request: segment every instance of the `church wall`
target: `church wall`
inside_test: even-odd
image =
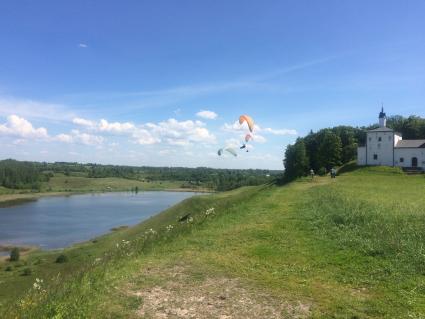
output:
[[[395,151],[395,164],[396,166],[405,167],[411,167],[412,162],[412,158],[415,157],[418,159],[418,167],[423,167],[421,168],[425,169],[425,149],[423,148],[396,148]],[[404,160],[402,163],[400,160],[402,157]]]
[[[357,165],[362,166],[366,165],[366,147],[358,147],[357,152]]]
[[[393,166],[394,135],[393,131],[385,131],[381,132],[367,132],[367,165],[372,165]]]

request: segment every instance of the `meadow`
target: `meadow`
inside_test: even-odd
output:
[[[332,181],[329,177],[303,178],[284,186],[268,185],[242,188],[229,192],[193,197],[134,227],[118,231],[61,251],[31,253],[18,262],[3,262],[0,274],[0,309],[4,318],[154,318],[158,316],[211,318],[226,315],[236,318],[425,318],[425,179],[423,175],[407,176],[397,169],[375,168],[362,168],[346,172]],[[66,254],[68,262],[55,263],[59,254]]]

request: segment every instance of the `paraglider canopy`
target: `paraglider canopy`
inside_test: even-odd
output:
[[[220,156],[222,156],[224,152],[225,151],[236,157],[237,155],[237,151],[230,147],[227,148],[222,148],[218,150],[217,154]]]
[[[241,124],[241,125],[245,122],[246,122],[251,133],[252,131],[253,133],[254,126],[254,122],[252,118],[250,116],[246,115],[241,115],[239,118],[239,124]]]
[[[247,134],[245,137],[245,142],[249,142],[248,141],[253,139],[252,135],[251,134]]]
[[[229,148],[224,149],[229,153],[236,157],[237,156],[237,152],[232,148],[229,147]]]

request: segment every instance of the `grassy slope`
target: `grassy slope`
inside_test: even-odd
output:
[[[198,283],[207,278],[236,277],[246,289],[263,292],[282,303],[308,305],[309,316],[320,318],[421,318],[425,316],[425,196],[425,179],[421,176],[406,176],[388,171],[364,169],[341,176],[336,179],[301,180],[284,187],[246,188],[228,193],[190,199],[137,227],[103,237],[96,243],[89,243],[68,250],[70,263],[58,265],[52,262],[57,254],[31,256],[28,261],[35,274],[29,277],[18,276],[19,270],[0,274],[0,291],[11,293],[16,282],[15,297],[25,286],[29,288],[35,277],[51,279],[54,272],[77,274],[82,266],[86,271],[70,280],[49,280],[45,294],[33,291],[25,297],[17,310],[18,315],[35,318],[59,315],[67,318],[88,316],[107,317],[133,317],[144,301],[131,295],[129,291],[148,290],[165,284],[171,280],[163,274],[177,265],[184,265],[188,282]],[[176,217],[190,211],[194,217],[193,223],[183,225],[176,222]],[[205,217],[204,210],[215,206],[216,215]],[[151,227],[159,232],[155,235],[149,235],[144,232]],[[160,275],[149,275],[149,267],[155,267]],[[167,224],[174,224],[172,232],[164,231]],[[123,237],[131,243],[122,243]]]

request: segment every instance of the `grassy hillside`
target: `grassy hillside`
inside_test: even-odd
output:
[[[45,318],[79,318],[88,317],[133,318],[182,317],[212,318],[227,315],[236,318],[278,318],[282,316],[298,318],[424,318],[425,311],[425,178],[421,176],[407,176],[380,168],[371,170],[366,168],[344,174],[335,180],[324,178],[299,180],[284,187],[275,186],[242,188],[231,192],[191,198],[138,226],[107,235],[96,240],[65,250],[69,262],[57,265],[54,261],[59,252],[32,254],[18,267],[0,273],[0,296],[4,317]],[[33,273],[28,276],[22,276],[23,268],[30,268]],[[37,277],[45,280],[40,285],[32,286]],[[191,213],[182,223],[177,219]],[[17,303],[12,306],[7,305],[12,299]],[[5,262],[3,268],[14,263]]]

